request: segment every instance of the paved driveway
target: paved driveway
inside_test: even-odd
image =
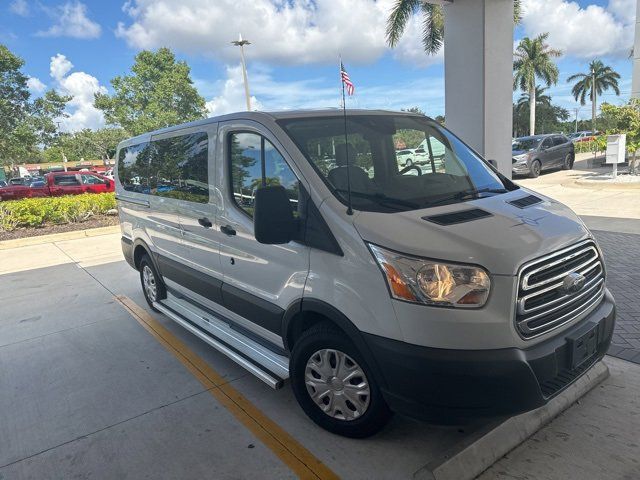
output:
[[[301,411],[288,387],[275,391],[162,315],[147,311],[137,273],[122,260],[118,234],[0,250],[0,479],[132,478],[202,479],[287,478],[408,478],[469,435],[476,427],[440,428],[397,416],[380,436],[362,441],[340,438],[317,428]],[[117,300],[124,297],[130,309]]]

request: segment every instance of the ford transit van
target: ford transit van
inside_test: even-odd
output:
[[[275,388],[289,380],[298,403],[311,419],[325,429],[345,436],[362,437],[379,431],[394,411],[438,423],[517,413],[542,406],[587,371],[605,353],[611,341],[615,316],[614,300],[605,285],[606,272],[599,246],[582,221],[566,206],[514,184],[449,131],[425,116],[406,113],[348,110],[345,119],[339,110],[273,113],[247,112],[211,118],[144,134],[118,145],[116,178],[124,257],[139,273],[144,294],[151,308],[162,313]],[[425,146],[427,161],[406,165],[396,159],[398,150]]]

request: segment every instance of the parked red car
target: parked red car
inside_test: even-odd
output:
[[[31,184],[24,184],[10,185],[0,188],[0,201],[12,200],[23,198],[52,196],[71,195],[86,193],[101,193],[114,191],[114,181],[107,178],[99,174],[88,172],[53,172],[45,175],[45,185]]]

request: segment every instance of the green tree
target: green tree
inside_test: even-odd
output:
[[[424,111],[420,108],[416,106],[408,108],[404,109],[401,109],[401,111],[412,113],[415,113],[421,115],[426,115]]]
[[[204,118],[206,113],[204,98],[199,95],[190,77],[190,67],[183,61],[176,61],[175,56],[168,48],[160,48],[157,52],[143,51],[136,55],[130,75],[114,77],[111,81],[115,93],[111,95],[99,93],[95,95],[95,106],[104,112],[107,124],[119,126],[134,135],[177,124]]]
[[[444,11],[442,6],[429,3],[425,0],[397,0],[387,20],[386,35],[386,40],[388,45],[393,48],[397,45],[405,31],[409,19],[415,14],[421,14],[423,27],[422,32],[422,41],[425,52],[429,55],[434,55],[439,51],[442,46],[444,37]],[[514,0],[514,22],[519,23],[521,16],[521,0]]]
[[[544,105],[545,106],[551,106],[551,97],[544,92],[548,89],[537,84],[535,88],[535,99],[537,107]],[[530,101],[530,95],[528,92],[524,92],[519,98],[516,105],[516,109],[521,110],[526,109],[528,112]]]
[[[104,161],[114,157],[118,143],[130,136],[127,132],[120,128],[105,128],[97,130],[84,129],[73,133],[67,133],[59,135],[53,143],[49,147],[44,150],[44,155],[47,161],[52,162],[63,162],[62,153],[71,161],[78,161],[82,158],[89,160],[100,159]]]
[[[627,137],[627,151],[631,154],[631,158],[629,162],[629,173],[634,175],[638,173],[638,163],[637,152],[640,147],[640,99],[631,99],[628,104],[621,106],[616,106],[605,103],[601,106],[603,117],[607,118],[612,126],[610,133],[625,133]]]
[[[55,119],[64,116],[64,109],[70,97],[60,95],[54,90],[47,91],[44,96],[31,101],[27,85],[27,76],[23,74],[21,70],[25,62],[8,50],[6,46],[0,44],[0,163],[9,164],[19,160],[41,158],[40,147],[50,145],[58,135]]]
[[[552,58],[558,57],[563,53],[559,50],[551,48],[547,45],[548,33],[543,33],[532,39],[528,37],[523,38],[519,43],[514,54],[514,90],[519,87],[523,92],[528,92],[530,101],[529,116],[529,125],[530,135],[535,135],[536,101],[536,82],[539,77],[547,87],[557,83],[559,74],[557,65],[553,62]]]
[[[576,82],[572,89],[572,93],[577,102],[579,100],[581,105],[585,105],[587,93],[592,103],[592,129],[596,131],[597,109],[597,96],[602,94],[605,90],[612,89],[618,96],[620,93],[618,82],[621,76],[610,67],[605,65],[602,61],[596,59],[589,63],[589,72],[574,74],[567,79],[567,83]]]

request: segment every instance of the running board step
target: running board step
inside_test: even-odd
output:
[[[244,368],[274,389],[282,388],[285,380],[289,378],[288,358],[277,354],[237,331],[230,328],[228,324],[208,313],[204,312],[191,304],[170,295],[168,298],[159,302],[154,302],[154,307],[175,322]]]

